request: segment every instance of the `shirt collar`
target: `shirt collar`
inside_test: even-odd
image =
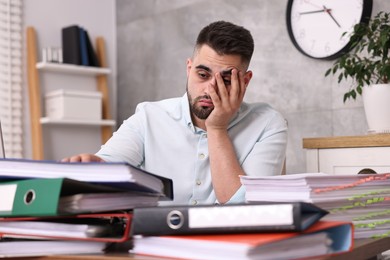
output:
[[[187,93],[185,93],[180,99],[179,105],[172,111],[171,116],[177,120],[181,120],[184,125],[188,127],[191,131],[195,133],[196,132],[195,127],[192,122],[189,105]]]

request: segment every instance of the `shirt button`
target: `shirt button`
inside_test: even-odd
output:
[[[201,181],[199,180],[197,180],[196,183],[196,185],[199,185],[197,186],[201,185]]]
[[[199,153],[199,159],[204,159],[205,158],[205,154],[201,153],[200,155]]]
[[[191,203],[194,205],[197,205],[198,201],[197,203],[197,200],[195,200]]]

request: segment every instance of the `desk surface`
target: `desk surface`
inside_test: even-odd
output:
[[[343,148],[366,147],[385,147],[390,146],[390,134],[367,134],[369,135],[355,136],[351,136],[329,137],[307,138],[303,138],[303,148],[310,149],[314,149],[337,148]]]
[[[350,252],[333,256],[323,257],[317,259],[319,260],[339,260],[352,259],[357,260],[361,259],[364,260],[372,258],[385,251],[390,249],[390,237],[379,239],[361,239],[355,240],[354,249]],[[23,259],[40,260],[101,260],[127,260],[132,259],[147,260],[145,259],[154,260],[161,258],[127,254],[111,254],[109,255],[67,255],[49,256],[29,258],[25,258]]]

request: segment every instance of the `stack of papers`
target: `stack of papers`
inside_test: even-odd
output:
[[[105,242],[94,242],[72,241],[25,241],[21,240],[19,241],[16,240],[12,241],[0,241],[0,258],[13,257],[22,257],[41,256],[57,254],[102,254],[106,246]]]
[[[130,251],[137,254],[149,255],[172,258],[191,259],[211,259],[215,260],[234,259],[293,259],[315,257],[326,255],[343,253],[351,250],[353,243],[353,231],[352,224],[348,222],[326,222],[320,220],[304,232],[245,233],[239,234],[211,234],[168,236],[134,236],[134,248]]]
[[[40,161],[17,159],[0,159],[0,257],[35,256],[58,254],[69,254],[102,253],[107,245],[114,246],[129,243],[132,211],[135,207],[156,206],[161,199],[168,200],[173,199],[173,191],[172,180],[161,177],[124,163],[63,163],[52,161]]]
[[[103,184],[135,191],[141,191],[152,192],[165,195],[172,198],[172,180],[152,174],[141,169],[125,163],[99,163],[95,162],[87,163],[64,163],[53,161],[43,161],[19,159],[0,159],[0,176],[1,180],[12,179],[39,178],[57,178],[62,177],[86,182]]]
[[[328,211],[328,215],[323,220],[349,221],[353,222],[355,229],[355,238],[362,238],[388,236],[390,232],[390,174],[372,174],[350,175],[334,175],[322,173],[305,173],[280,176],[241,176],[241,181],[246,189],[246,201],[276,201],[281,202],[302,201],[312,203]]]

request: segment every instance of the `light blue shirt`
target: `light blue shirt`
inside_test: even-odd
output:
[[[126,120],[107,142],[101,148],[96,155],[109,162],[126,162],[139,167],[149,172],[172,179],[174,186],[174,204],[209,204],[218,203],[212,184],[208,151],[207,132],[194,126],[191,120],[188,99],[186,93],[183,97],[168,99],[160,101],[140,103],[136,109],[136,113]],[[230,123],[228,129],[238,160],[246,175],[280,175],[285,157],[287,141],[287,127],[286,122],[282,115],[265,103],[256,103],[252,104],[242,103],[240,110]],[[245,191],[243,186],[238,190],[227,203],[239,203],[245,201]]]

